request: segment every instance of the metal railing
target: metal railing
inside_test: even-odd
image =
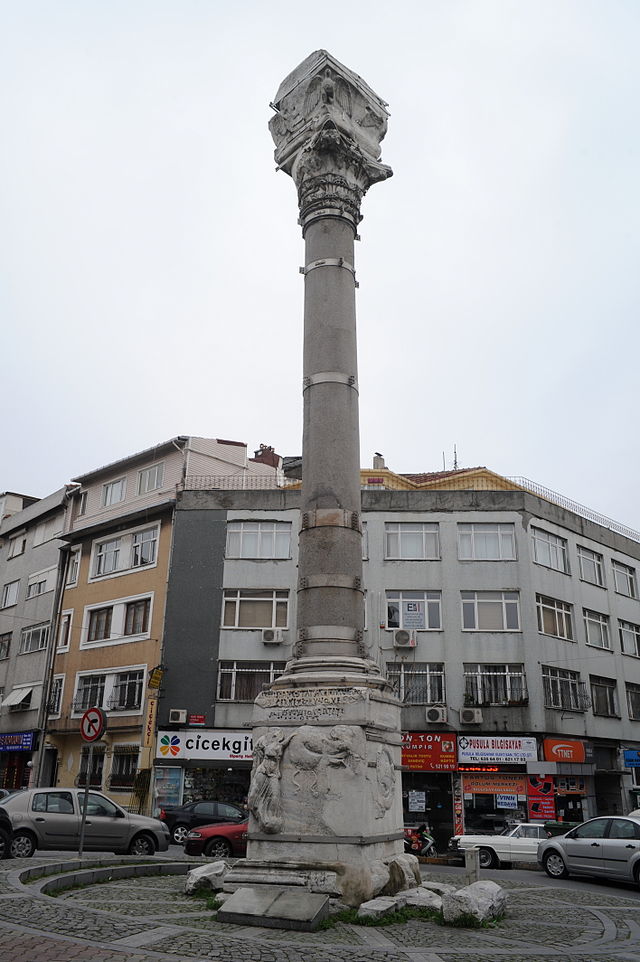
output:
[[[234,475],[213,476],[189,475],[185,477],[181,486],[183,490],[218,490],[218,489],[239,491],[244,490],[261,490],[295,488],[300,486],[300,480],[273,476],[262,476],[238,474]]]
[[[466,673],[465,678],[465,688],[464,703],[466,707],[498,706],[511,707],[527,706],[529,700],[526,682],[524,676],[493,673],[472,674]]]
[[[506,479],[511,481],[533,494],[570,511],[586,519],[635,541],[640,543],[640,532],[619,523],[589,508],[535,482],[523,477],[510,477]]]

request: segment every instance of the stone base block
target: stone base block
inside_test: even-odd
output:
[[[314,931],[329,914],[329,898],[324,895],[314,894],[294,888],[261,885],[257,887],[249,887],[239,888],[225,900],[217,915],[219,921],[245,925],[252,925],[302,931]]]

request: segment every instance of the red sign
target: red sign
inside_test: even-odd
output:
[[[440,733],[412,732],[405,732],[402,736],[402,764],[410,770],[417,771],[456,771],[457,767],[456,736],[448,732]]]
[[[555,820],[556,816],[554,781],[552,777],[531,775],[527,779],[527,798],[529,817],[530,821],[543,820]]]
[[[94,707],[85,711],[81,719],[80,726],[80,733],[84,741],[93,742],[101,738],[107,726],[107,719],[105,713],[99,708]]]
[[[544,759],[548,761],[584,763],[586,756],[584,742],[574,740],[545,738],[543,742]]]
[[[190,714],[188,717],[188,724],[194,726],[204,726],[206,723],[206,718],[204,714]]]

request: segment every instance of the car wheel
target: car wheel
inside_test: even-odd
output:
[[[543,865],[545,871],[549,877],[556,879],[566,878],[569,874],[563,859],[559,852],[551,851],[544,856]]]
[[[36,849],[36,844],[32,835],[26,832],[15,832],[9,845],[9,854],[11,858],[27,858],[32,857]]]
[[[186,840],[187,835],[189,830],[187,826],[182,824],[176,824],[171,832],[171,836],[172,840],[175,844],[183,845]]]
[[[205,856],[215,858],[225,858],[230,856],[232,851],[229,842],[222,838],[213,838],[208,841],[204,848],[204,852]]]
[[[496,854],[491,848],[480,848],[479,855],[479,864],[481,868],[486,869],[498,868],[500,863]]]
[[[149,835],[143,834],[141,835],[137,835],[131,842],[128,850],[129,854],[139,856],[155,855],[156,847],[154,841]]]

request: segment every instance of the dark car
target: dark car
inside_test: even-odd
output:
[[[190,830],[187,836],[184,848],[185,853],[191,855],[203,855],[214,858],[224,858],[233,855],[243,858],[246,854],[248,825],[245,815],[245,820],[240,823],[227,823],[206,825]]]
[[[246,820],[248,813],[237,806],[230,803],[211,800],[200,800],[180,806],[163,806],[157,817],[167,824],[174,844],[183,844],[190,829],[202,825],[209,825],[213,823],[238,823]]]
[[[4,809],[0,808],[0,859],[8,858],[10,854],[10,842],[12,834],[12,823],[7,813]]]

